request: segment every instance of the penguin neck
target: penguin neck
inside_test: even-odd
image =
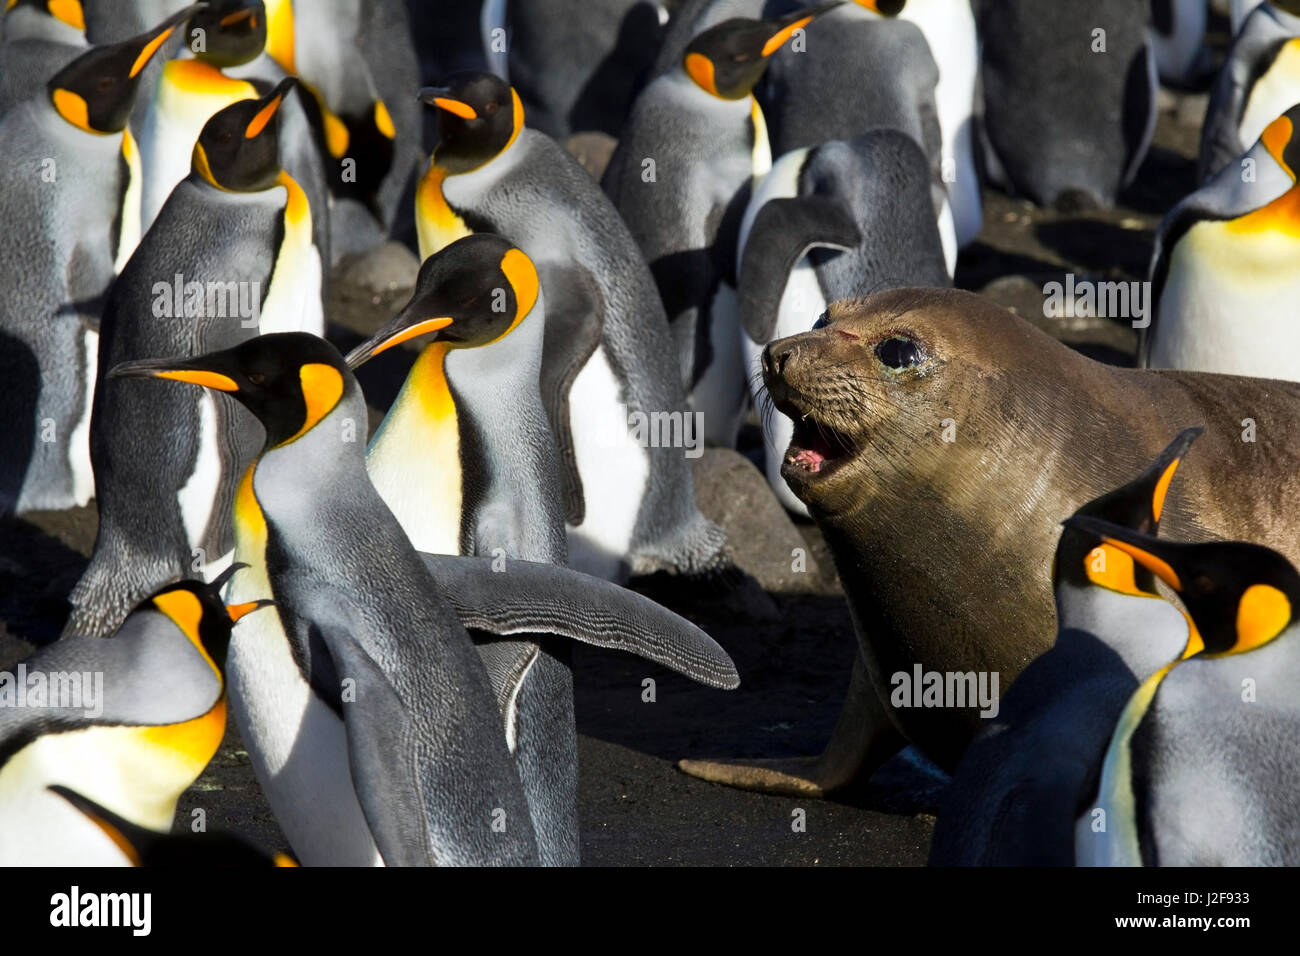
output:
[[[463,496],[459,418],[456,403],[447,379],[445,364],[450,347],[446,342],[435,342],[422,349],[398,396],[371,443],[367,460],[371,480],[417,550],[430,553],[459,554],[460,550]]]
[[[142,202],[143,180],[141,155],[137,144],[128,127],[122,134],[121,154],[126,173],[126,181],[124,185],[121,210],[118,220],[118,243],[115,260],[115,272],[120,273],[138,244],[142,233]]]
[[[1187,643],[1188,625],[1180,611],[1157,595],[1119,593],[1096,585],[1081,586],[1062,582],[1055,592],[1059,630],[1078,630],[1093,636],[1118,655],[1138,682],[1181,655]]]
[[[1248,234],[1280,233],[1290,238],[1300,238],[1300,182],[1296,182],[1279,197],[1256,210],[1229,222],[1226,227],[1233,232]]]
[[[766,176],[772,167],[771,145],[766,122],[762,109],[756,98],[751,95],[749,98],[751,106],[751,113],[750,120],[752,128],[752,161],[753,175],[755,182]]]
[[[450,173],[438,164],[436,155],[431,158],[428,168],[417,187],[417,229],[419,249],[421,260],[426,259],[457,240],[471,235],[473,231],[447,201],[444,191],[444,184]]]

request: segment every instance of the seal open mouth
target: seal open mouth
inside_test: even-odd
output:
[[[790,445],[786,452],[784,470],[791,470],[803,476],[815,475],[824,476],[842,465],[857,450],[851,439],[833,427],[806,414],[792,410],[787,412],[794,421],[794,431]]]

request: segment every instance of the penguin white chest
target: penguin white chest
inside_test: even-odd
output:
[[[284,214],[284,231],[271,276],[270,285],[263,300],[259,328],[262,333],[301,331],[324,336],[324,318],[321,298],[322,264],[319,253],[312,240],[312,215],[304,190],[286,173],[282,173],[278,183],[288,191]]]

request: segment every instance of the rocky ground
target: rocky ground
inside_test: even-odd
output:
[[[725,526],[745,576],[733,588],[704,590],[655,579],[638,587],[698,623],[733,655],[743,686],[731,693],[710,690],[620,654],[580,646],[574,658],[581,773],[582,851],[587,864],[834,864],[923,865],[943,780],[910,751],[883,767],[857,805],[759,796],[703,782],[677,772],[673,761],[685,757],[815,754],[830,734],[846,684],[855,637],[833,568],[815,527],[790,521],[744,454],[711,451],[697,462],[697,496],[704,512]],[[959,262],[957,284],[985,293],[1083,352],[1108,362],[1131,363],[1136,344],[1132,328],[1101,318],[1050,319],[1043,316],[1043,285],[1073,272],[1077,279],[1145,279],[1155,225],[1170,206],[1193,188],[1194,162],[1205,95],[1164,95],[1157,138],[1136,182],[1117,209],[1065,214],[985,190],[985,230]],[[93,508],[0,521],[0,669],[56,637],[67,614],[66,599],[93,547],[96,520]],[[414,256],[392,246],[335,270],[331,294],[331,338],[346,351],[404,302],[416,270]],[[241,832],[267,848],[288,849],[250,770],[248,758],[232,724],[216,759],[180,803],[179,823],[197,806],[206,809],[208,825]],[[393,353],[361,370],[375,422],[393,397],[413,354]],[[808,569],[791,572],[791,551],[807,548]],[[807,810],[807,832],[792,832],[792,810]],[[657,681],[656,702],[642,702],[642,679]],[[744,452],[757,456],[762,435],[751,427]],[[583,160],[599,164],[600,145],[587,143]]]

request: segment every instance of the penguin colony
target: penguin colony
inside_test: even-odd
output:
[[[61,636],[0,676],[0,863],[12,865],[577,865],[580,861],[572,642],[620,649],[722,691],[741,681],[729,654],[696,626],[623,585],[646,574],[722,583],[735,567],[723,530],[697,510],[687,441],[648,441],[633,419],[697,422],[707,444],[732,449],[750,416],[779,394],[757,463],[786,510],[819,520],[802,477],[834,470],[851,440],[809,425],[782,371],[806,334],[838,334],[881,376],[923,375],[931,356],[898,325],[867,343],[845,317],[859,300],[893,289],[946,289],[981,228],[984,184],[1059,210],[1110,208],[1136,176],[1154,134],[1158,83],[1210,89],[1195,190],[1169,211],[1156,236],[1139,358],[1145,367],[1300,381],[1300,2],[1232,4],[1233,42],[1221,64],[1207,44],[1209,0],[827,0],[311,0],[5,0],[0,41],[0,513],[9,516],[95,506],[99,533]],[[1050,570],[1058,632],[1026,636],[1046,652],[1022,663],[995,716],[945,768],[952,771],[931,853],[936,865],[1300,864],[1300,575],[1284,555],[1251,540],[1174,541],[1157,535],[1167,498],[1190,469],[1204,422],[1187,421],[1126,485],[1096,487],[1065,512]],[[293,858],[224,833],[171,832],[178,801],[216,752],[232,717]],[[393,240],[421,260],[411,299],[346,356],[326,338],[331,267]],[[400,346],[414,361],[372,436],[357,368]],[[736,785],[781,790],[755,768],[683,765],[688,772]],[[29,675],[73,675],[103,686],[92,711],[53,679],[36,695]],[[595,176],[575,159],[584,137],[605,140]],[[908,448],[852,448],[887,467]]]

